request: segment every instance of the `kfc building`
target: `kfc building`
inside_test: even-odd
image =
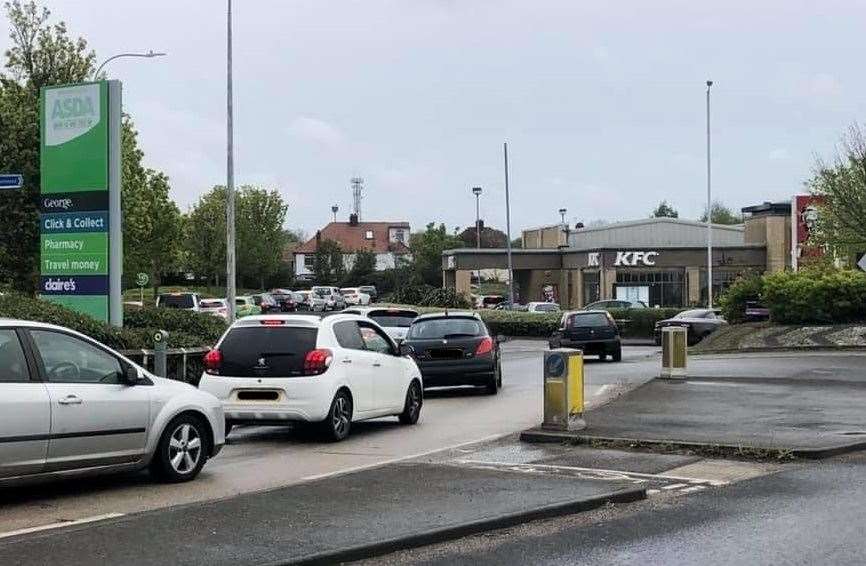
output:
[[[579,308],[598,300],[616,299],[643,302],[652,307],[682,307],[707,304],[707,227],[705,223],[675,218],[649,218],[592,228],[571,229],[560,226],[550,226],[526,230],[523,234],[524,248],[512,250],[517,301],[524,303],[544,299],[552,294],[564,308]],[[743,225],[712,225],[713,247],[712,285],[714,298],[742,274],[780,271],[791,267],[796,243],[803,249],[803,240],[792,227],[792,204],[788,202],[767,203],[743,208]],[[457,249],[443,252],[443,284],[469,293],[470,274],[476,269],[501,268],[507,264],[505,249]],[[531,247],[542,239],[537,234],[546,235],[545,240],[559,244],[548,247]],[[551,230],[557,228],[564,233],[561,237],[550,237]]]

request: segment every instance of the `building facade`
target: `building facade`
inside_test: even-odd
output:
[[[513,251],[514,276],[517,300],[524,303],[552,297],[567,308],[580,308],[596,300],[615,299],[642,301],[653,307],[682,307],[707,304],[707,227],[705,223],[669,218],[654,218],[618,223],[596,228],[569,230],[558,227],[564,234],[560,240],[547,234],[548,247]],[[737,278],[745,274],[778,271],[790,266],[790,205],[786,203],[767,203],[744,209],[744,224],[736,226],[713,225],[713,268],[712,279],[713,297],[717,296]],[[469,293],[469,273],[475,269],[502,267],[506,261],[505,250],[450,250],[443,253],[443,284]],[[534,229],[523,241],[530,242],[543,229]],[[567,239],[567,245],[556,244]]]

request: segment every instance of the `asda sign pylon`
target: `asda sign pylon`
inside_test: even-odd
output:
[[[121,170],[120,144],[121,128],[121,85],[119,81],[97,82],[42,88],[40,103],[41,138],[40,259],[40,294],[44,298],[116,325],[122,325],[121,279],[122,261],[122,240],[120,208]]]

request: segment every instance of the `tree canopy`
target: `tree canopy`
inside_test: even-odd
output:
[[[437,287],[442,285],[442,251],[461,247],[465,244],[459,237],[449,234],[444,224],[437,226],[433,223],[428,223],[424,232],[418,232],[411,235],[409,247],[412,257],[411,263],[408,267],[411,275],[411,283],[416,284],[425,283]]]
[[[505,233],[497,229],[485,225],[481,230],[480,238],[481,242],[481,248],[505,248],[507,244],[507,237]],[[462,241],[462,246],[474,248],[477,244],[477,235],[476,228],[474,226],[465,228],[457,237]]]
[[[678,218],[679,214],[677,210],[672,207],[666,200],[662,200],[654,210],[651,214],[651,218],[661,218],[665,217],[670,218]]]
[[[742,217],[719,201],[714,201],[712,204],[711,223],[715,224],[730,225],[742,224]],[[700,222],[707,222],[707,213],[706,206],[703,213],[700,218]]]

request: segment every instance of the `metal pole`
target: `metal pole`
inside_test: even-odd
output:
[[[227,237],[226,260],[227,277],[226,282],[227,316],[229,322],[234,322],[236,313],[236,293],[235,230],[235,197],[233,151],[233,97],[232,74],[232,0],[227,0],[227,180],[226,203],[226,221]]]
[[[99,74],[104,67],[110,62],[116,59],[128,57],[145,58],[161,57],[168,54],[160,52],[156,53],[151,50],[146,53],[121,53],[108,58],[100,64],[93,76],[93,81],[98,80]]]
[[[476,193],[476,248],[480,249],[481,240],[480,225],[480,193]]]
[[[705,82],[707,87],[706,94],[706,106],[707,166],[707,275],[708,297],[707,308],[713,308],[713,274],[712,267],[713,263],[712,256],[712,207],[711,184],[711,140],[710,117],[710,89],[714,82],[709,80]]]
[[[507,245],[508,286],[509,288],[509,305],[513,307],[514,303],[514,290],[513,277],[512,254],[511,236],[510,227],[510,212],[509,189],[508,159],[507,142],[503,143],[504,155],[504,167],[505,187],[506,209],[506,223]]]
[[[119,80],[108,81],[109,109],[108,121],[109,125],[109,233],[109,322],[114,326],[123,327],[122,273],[123,269],[123,223],[121,198],[122,190],[122,143],[121,139],[122,123],[122,86]]]

